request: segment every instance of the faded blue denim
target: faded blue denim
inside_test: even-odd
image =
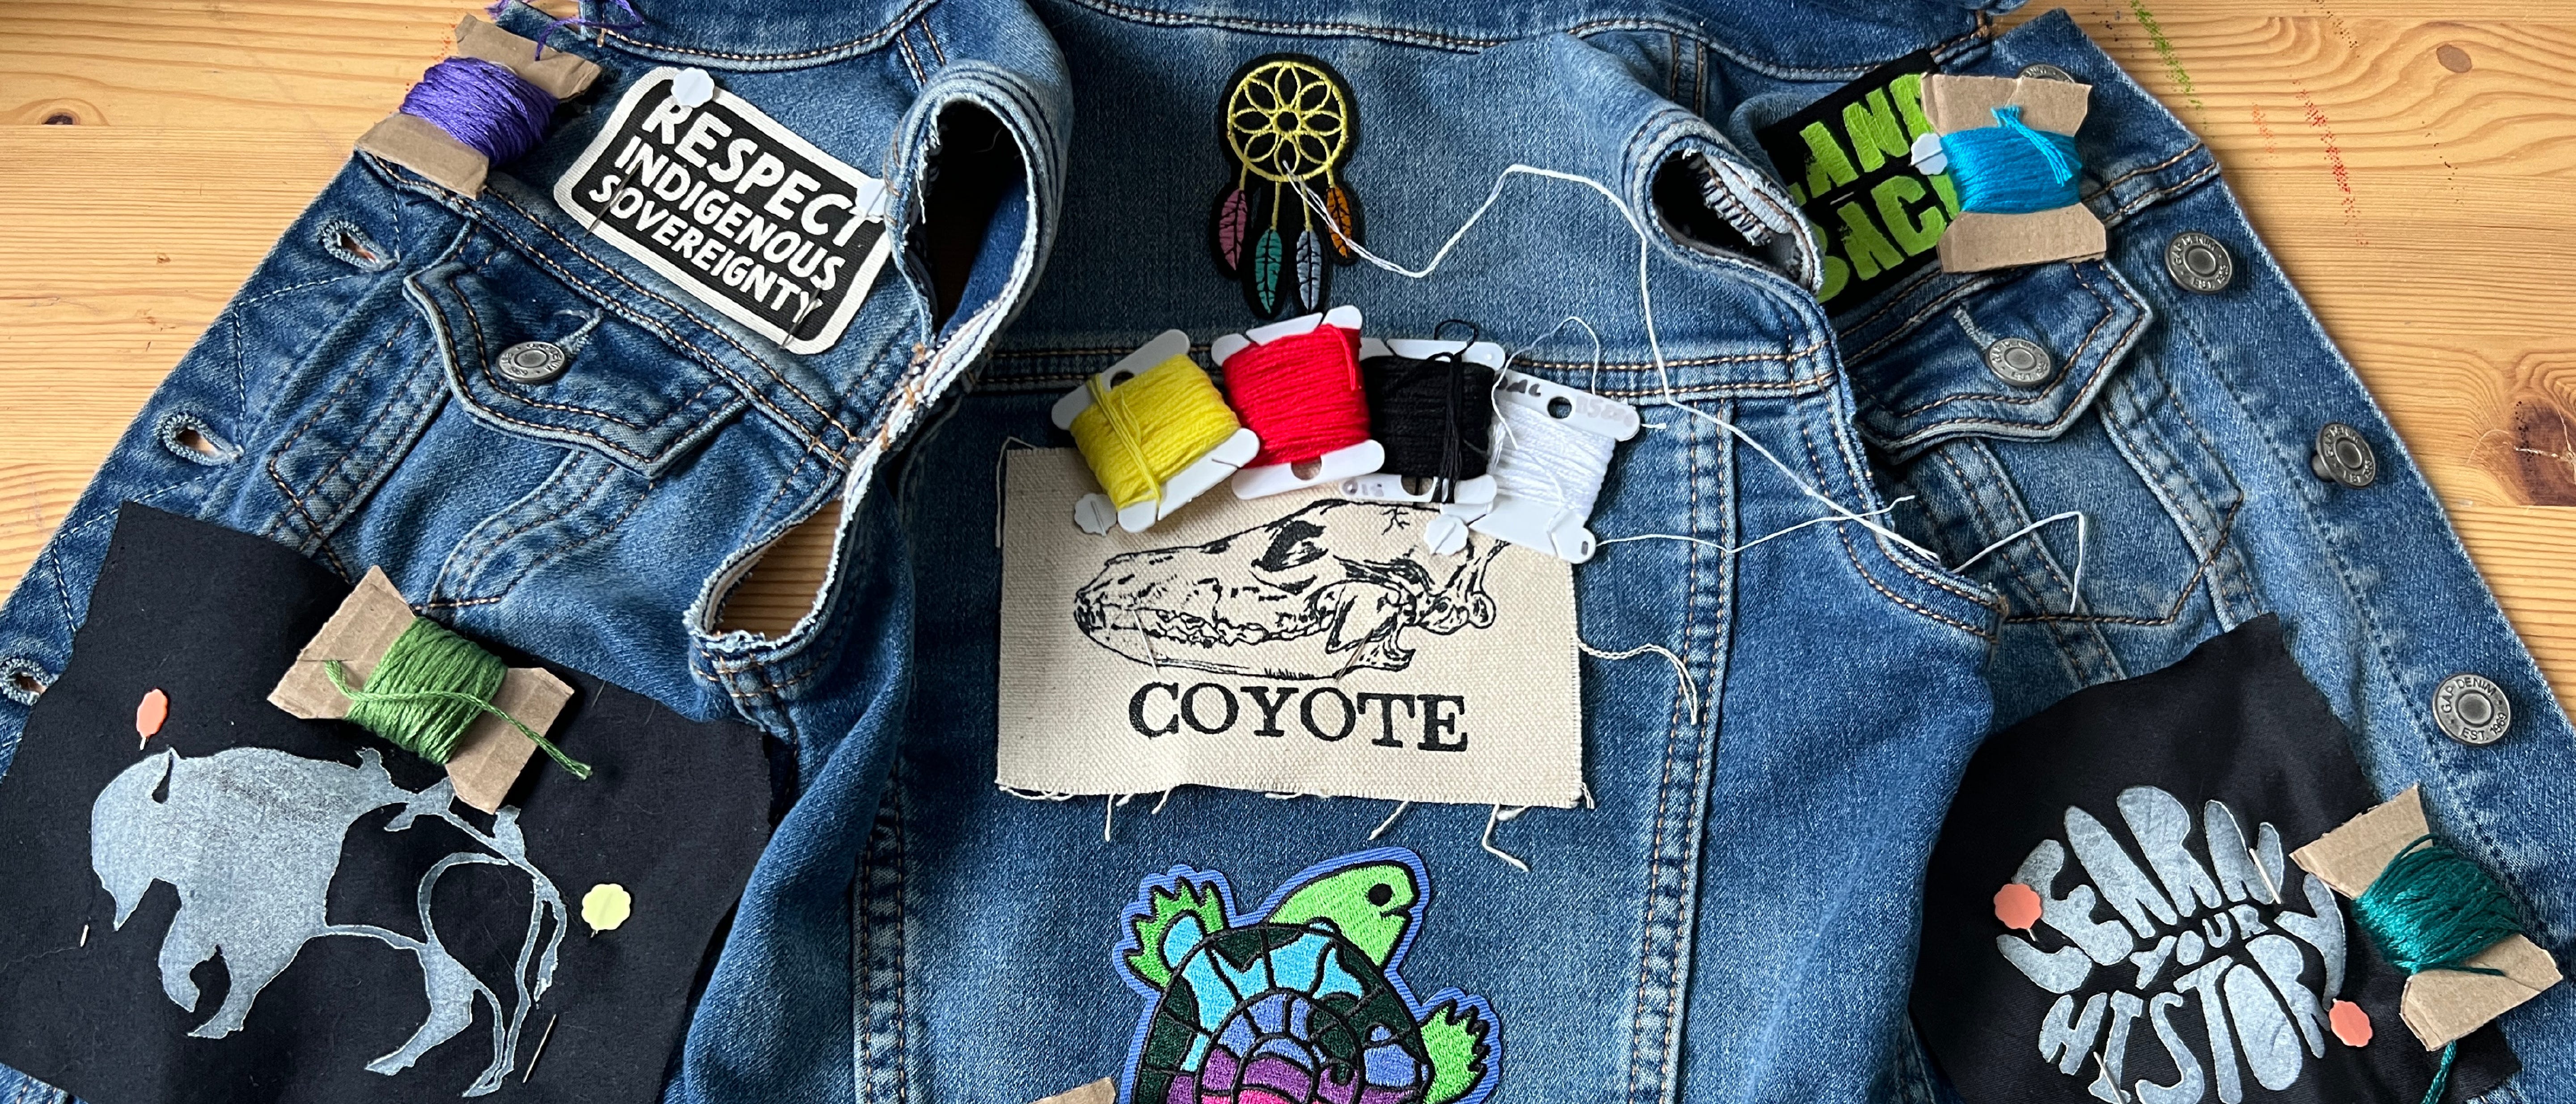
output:
[[[999,574],[993,465],[1007,437],[1043,442],[1052,399],[1165,327],[1205,341],[1253,321],[1207,255],[1208,209],[1225,178],[1215,100],[1237,65],[1279,50],[1321,56],[1352,82],[1364,136],[1348,169],[1375,252],[1421,264],[1514,162],[1591,177],[1644,217],[1661,366],[1637,307],[1637,236],[1603,197],[1568,182],[1521,178],[1430,280],[1342,269],[1335,291],[1391,336],[1465,317],[1514,349],[1576,314],[1600,332],[1601,355],[1567,327],[1520,366],[1641,405],[1651,428],[1619,451],[1593,530],[1693,537],[1614,544],[1575,573],[1582,640],[1611,653],[1653,643],[1680,657],[1583,660],[1590,810],[1535,810],[1494,830],[1527,873],[1480,850],[1487,808],[1414,807],[1382,839],[1422,855],[1434,900],[1403,971],[1421,991],[1454,985],[1488,997],[1500,1023],[1500,1101],[1927,1100],[1939,1090],[1904,1018],[1921,868],[1964,760],[1983,734],[2079,686],[2154,669],[2263,609],[2283,612],[2299,659],[2364,741],[2360,757],[2384,790],[2422,779],[2436,816],[2534,906],[2540,943],[2564,951],[2572,915],[2568,728],[2393,435],[2253,236],[2196,140],[2057,16],[1990,43],[1967,5],[1617,0],[1547,8],[1386,0],[1359,9],[1199,0],[637,3],[644,24],[563,43],[607,67],[598,104],[657,64],[692,66],[894,190],[899,260],[831,351],[786,355],[585,234],[545,197],[604,113],[574,118],[471,202],[370,157],[354,158],[161,388],[0,616],[0,658],[37,685],[61,668],[118,501],[136,500],[274,537],[351,576],[372,563],[455,626],[630,686],[693,716],[740,716],[773,737],[782,818],[711,974],[668,1088],[671,1101],[1025,1102],[1125,1070],[1138,1009],[1112,958],[1138,880],[1180,864],[1226,872],[1249,901],[1316,862],[1364,849],[1389,805],[1183,789],[1155,816],[1133,803],[1104,843],[1100,801],[1024,802],[992,786]],[[2106,261],[1915,281],[1831,319],[1812,296],[1820,262],[1752,132],[1885,61],[1929,47],[1953,70],[2008,73],[2045,60],[2099,85],[2084,152],[2115,249]],[[994,115],[1021,157],[953,320],[935,322],[920,219],[942,109],[960,103]],[[779,638],[715,630],[720,605],[763,549],[838,498],[846,506],[829,581],[807,619]],[[2487,750],[2452,745],[2429,720],[2429,688],[2455,669],[2483,672],[2514,696],[2515,733]],[[2525,1099],[2568,1099],[2572,1002],[2563,988],[2509,1016]],[[1977,347],[1951,319],[1964,304],[1987,329],[2040,339],[2068,366],[2036,401],[1995,402]],[[2379,484],[2346,492],[2307,474],[2305,442],[2327,418],[2359,426],[2380,454]],[[2241,266],[2230,293],[2196,298],[2163,277],[2163,239],[2184,227],[2220,236]],[[2062,529],[1949,571],[2010,531],[2066,507],[2095,512],[2083,616],[2060,616],[2075,549]],[[562,381],[520,388],[486,369],[511,341],[570,338],[591,322]],[[1849,520],[1806,526],[1734,555],[1727,548],[1829,515],[1810,489],[1859,514],[1879,511],[1940,561]],[[1699,209],[1658,208],[1657,173],[1690,173]],[[0,707],[0,758],[26,713]],[[1795,482],[1717,421],[1776,454]]]

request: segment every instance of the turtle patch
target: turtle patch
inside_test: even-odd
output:
[[[1290,879],[1253,910],[1239,910],[1226,875],[1182,865],[1144,879],[1122,918],[1116,968],[1145,999],[1122,1084],[1120,1104],[1482,1104],[1498,1079],[1501,1058],[1500,1027],[1489,1002],[1450,987],[1418,1000],[1399,969],[1427,911],[1432,889],[1424,863],[1410,850],[1380,847],[1318,864]]]

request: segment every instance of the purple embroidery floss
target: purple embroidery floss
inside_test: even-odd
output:
[[[401,103],[400,112],[424,119],[485,156],[494,165],[509,163],[535,146],[542,138],[558,100],[522,78],[505,65],[474,57],[450,57],[430,67]]]

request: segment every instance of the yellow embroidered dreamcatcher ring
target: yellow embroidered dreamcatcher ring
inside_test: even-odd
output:
[[[1324,310],[1329,293],[1329,267],[1354,263],[1360,234],[1360,204],[1338,175],[1357,142],[1355,99],[1344,78],[1323,60],[1304,54],[1273,54],[1246,63],[1229,82],[1219,110],[1220,135],[1236,167],[1230,187],[1218,198],[1213,241],[1221,269],[1242,283],[1248,304],[1262,317],[1276,317],[1292,305],[1308,312]],[[1321,216],[1304,201],[1304,191],[1314,191],[1323,206]]]

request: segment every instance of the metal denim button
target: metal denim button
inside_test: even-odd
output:
[[[2235,265],[2231,253],[2218,239],[2196,230],[2176,234],[2169,242],[2165,255],[2166,268],[2173,281],[2188,290],[2204,294],[2212,294],[2223,290],[2231,284],[2235,274]]]
[[[2054,372],[2053,360],[2045,348],[2028,339],[2013,337],[2000,339],[1985,347],[1984,356],[1986,364],[1995,375],[2009,383],[2020,386],[2035,386],[2046,382]]]
[[[2500,686],[2479,675],[2462,672],[2447,679],[2438,687],[2433,704],[2436,722],[2447,735],[2463,743],[2475,746],[2491,744],[2502,738],[2511,724],[2511,706]]]
[[[2322,427],[2317,437],[2311,460],[2312,469],[2319,477],[2356,489],[2368,487],[2375,481],[2377,473],[2375,453],[2359,431],[2346,423],[2330,422]]]
[[[549,383],[563,375],[568,365],[568,355],[561,346],[545,341],[526,341],[507,347],[498,357],[496,366],[503,376],[515,383],[531,385]]]
[[[2071,83],[2075,82],[2070,73],[2058,66],[2046,63],[2035,63],[2020,70],[2018,77],[2029,79],[2044,79]]]

